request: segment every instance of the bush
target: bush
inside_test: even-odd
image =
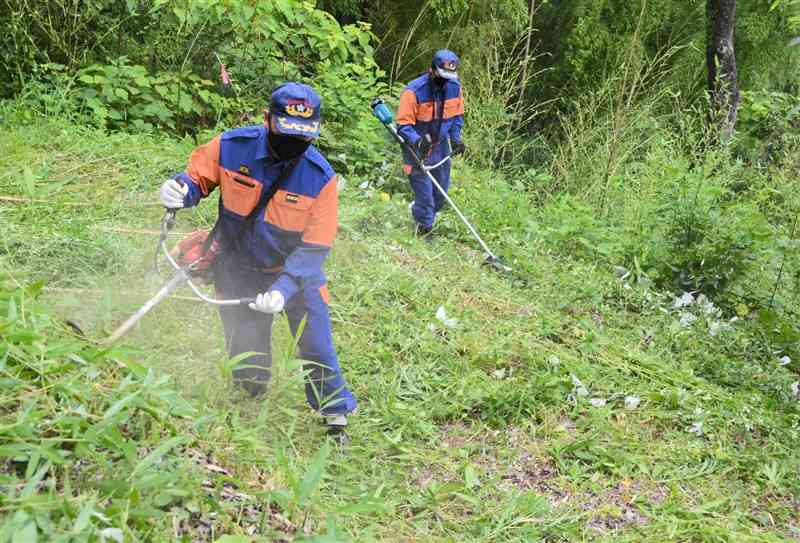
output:
[[[76,94],[80,107],[89,109],[98,125],[114,129],[132,129],[144,130],[156,128],[166,128],[185,132],[191,128],[213,124],[224,112],[227,100],[213,91],[213,83],[194,74],[182,74],[162,73],[151,75],[144,66],[130,64],[127,58],[122,57],[109,64],[102,65],[94,64],[78,71]]]
[[[781,92],[753,91],[744,91],[738,117],[739,132],[736,150],[747,161],[761,165],[780,165],[797,153],[800,146],[800,138],[797,133],[800,128],[800,97]]]
[[[182,134],[221,123],[229,127],[259,117],[272,88],[290,79],[313,83],[325,98],[326,121],[330,121],[331,146],[363,161],[370,157],[370,143],[376,141],[373,133],[360,142],[340,137],[346,132],[351,135],[370,131],[360,118],[360,111],[368,112],[369,100],[384,89],[378,82],[383,75],[373,59],[375,37],[364,23],[341,26],[331,15],[304,1],[264,2],[217,0],[125,3],[100,1],[80,9],[63,0],[49,0],[39,3],[33,15],[12,9],[8,18],[0,20],[0,29],[12,36],[10,48],[2,54],[6,94],[49,94],[42,84],[70,89],[62,95],[66,109],[87,110],[98,124],[114,129],[167,129]],[[77,28],[59,34],[52,27],[53,20],[71,20]],[[231,87],[219,80],[220,61],[226,64],[233,81]],[[37,68],[46,64],[47,70]]]

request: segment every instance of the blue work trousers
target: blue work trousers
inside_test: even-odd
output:
[[[433,184],[427,174],[415,166],[409,175],[409,180],[415,195],[414,204],[411,210],[415,221],[424,228],[428,229],[432,227],[435,221],[436,214],[441,210],[445,202],[445,198]],[[445,192],[449,191],[450,181],[451,162],[449,160],[430,172]]]
[[[302,289],[287,302],[285,308],[292,334],[296,337],[301,321],[307,318],[298,345],[298,358],[305,361],[304,368],[308,373],[305,387],[306,397],[310,407],[324,415],[337,415],[351,413],[357,406],[356,399],[348,388],[341,371],[333,343],[329,312],[321,285]],[[227,351],[231,358],[246,352],[265,353],[245,358],[234,371],[234,380],[254,396],[263,393],[270,378],[271,357],[271,331],[273,316],[252,310],[246,305],[220,306],[219,310],[224,329]],[[222,257],[215,270],[215,280],[218,296],[226,298],[254,297],[259,293],[267,292],[277,278],[276,274],[246,267],[232,259]]]

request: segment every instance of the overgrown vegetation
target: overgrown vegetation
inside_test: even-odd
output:
[[[795,307],[800,293],[798,83],[797,2],[738,1],[737,48],[742,99],[734,138],[723,145],[709,126],[704,74],[704,2],[465,2],[458,0],[362,3],[228,0],[75,3],[58,0],[3,2],[0,27],[10,39],[2,51],[4,100],[0,105],[0,270],[5,284],[0,291],[0,519],[0,541],[108,541],[395,540],[468,541],[780,541],[800,539],[798,432],[800,428],[800,328]],[[361,406],[353,420],[349,450],[332,449],[303,403],[300,370],[285,323],[279,326],[275,378],[263,402],[241,399],[228,382],[230,371],[214,309],[180,297],[157,306],[121,349],[105,350],[95,343],[150,296],[163,280],[151,273],[158,182],[182,168],[194,144],[238,123],[260,123],[266,92],[284,78],[308,81],[323,93],[325,122],[320,145],[342,177],[341,232],[328,269],[337,348]],[[516,273],[505,278],[482,271],[472,240],[454,214],[444,212],[432,247],[408,235],[408,190],[397,155],[367,108],[376,93],[396,100],[399,84],[425,68],[432,51],[445,43],[460,53],[467,106],[465,159],[456,159],[452,196]],[[212,203],[178,216],[181,231],[211,224],[216,208]]]

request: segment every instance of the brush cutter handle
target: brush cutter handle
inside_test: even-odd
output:
[[[161,233],[157,248],[157,253],[161,252],[172,268],[177,272],[182,272],[185,276],[185,282],[199,299],[205,302],[215,305],[242,305],[256,302],[255,299],[250,297],[238,299],[220,299],[212,298],[204,294],[191,279],[192,266],[180,266],[170,253],[166,246],[166,240],[168,232],[175,224],[176,209],[167,208],[161,222]]]

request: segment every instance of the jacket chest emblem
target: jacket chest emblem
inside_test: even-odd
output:
[[[248,166],[244,165],[240,165],[238,169],[239,173],[240,173],[244,175],[250,176],[251,172],[250,168]]]
[[[286,194],[285,199],[286,202],[293,203],[295,204],[299,202],[300,198],[298,195],[292,194],[288,193],[290,194]]]

